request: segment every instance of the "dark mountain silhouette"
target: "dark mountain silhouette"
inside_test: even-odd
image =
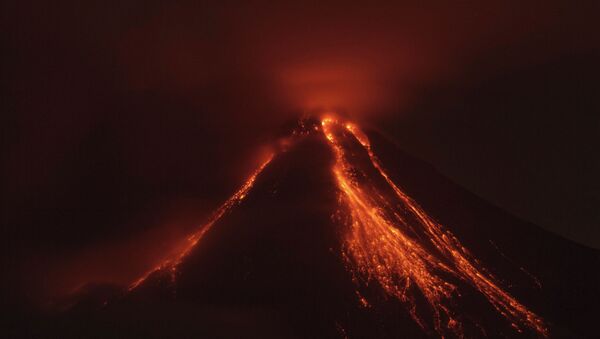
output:
[[[257,338],[276,337],[401,338],[449,336],[490,337],[538,336],[563,337],[594,337],[600,299],[600,252],[576,244],[514,217],[454,184],[429,165],[404,153],[376,131],[364,131],[370,148],[362,147],[360,138],[338,126],[331,126],[335,141],[328,140],[320,121],[302,120],[272,159],[256,176],[248,189],[229,202],[214,222],[180,258],[172,258],[126,290],[110,286],[94,286],[67,303],[68,311],[38,319],[29,333],[36,336],[85,337],[159,337]],[[335,146],[343,148],[342,159],[350,165],[344,171],[356,184],[357,192],[382,195],[369,202],[386,202],[371,218],[382,218],[394,227],[402,220],[415,227],[405,233],[422,251],[409,253],[408,261],[389,257],[387,245],[369,237],[359,246],[381,252],[377,258],[361,259],[348,238],[350,213],[344,201],[340,180],[332,169],[340,166]],[[453,234],[466,251],[455,256],[429,237],[435,233],[420,229],[417,218],[398,198],[370,159],[367,150],[371,150],[384,167],[389,178],[431,218]],[[421,265],[427,272],[417,271],[410,287],[400,288],[404,277],[388,267],[363,271],[372,262],[386,263],[399,269]],[[504,309],[492,301],[504,291],[527,310],[508,317],[511,305]],[[477,276],[493,277],[499,290],[486,295]],[[480,269],[471,275],[462,272],[461,257]],[[429,282],[448,283],[449,297],[435,300],[443,292],[441,286],[428,286]],[[535,320],[520,317],[528,314],[540,317],[543,330],[535,329]],[[415,253],[427,253],[431,257],[421,263]],[[403,301],[393,291],[407,292],[408,296]],[[421,273],[428,277],[421,284],[415,283]],[[388,235],[376,233],[383,239]]]

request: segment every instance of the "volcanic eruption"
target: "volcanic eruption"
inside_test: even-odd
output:
[[[408,304],[412,316],[418,324],[424,323],[417,314],[414,292],[410,288],[415,285],[428,302],[434,313],[434,328],[443,335],[442,322],[459,337],[463,335],[461,322],[458,318],[458,314],[446,300],[458,294],[455,285],[444,278],[444,274],[467,281],[486,297],[501,314],[509,319],[516,330],[521,331],[520,325],[525,325],[545,336],[547,331],[542,319],[522,305],[500,287],[492,276],[479,266],[477,261],[452,233],[446,231],[432,219],[390,179],[372,150],[368,138],[356,125],[349,123],[344,124],[327,117],[322,121],[323,131],[333,148],[336,156],[336,164],[333,170],[346,208],[351,229],[345,240],[346,251],[350,261],[356,266],[355,270],[368,280],[376,280],[387,293]],[[351,144],[359,142],[368,155],[372,168],[360,168],[356,159],[359,155],[351,155]],[[383,179],[393,194],[378,190],[374,182]],[[369,170],[376,170],[375,176],[367,174]],[[340,211],[340,218],[345,219],[344,211]]]
[[[238,336],[242,333],[265,337],[509,337],[520,335],[539,337],[587,332],[585,316],[568,319],[556,317],[566,307],[581,313],[598,295],[592,284],[599,281],[598,274],[580,268],[598,261],[597,253],[567,242],[511,217],[455,186],[428,166],[398,151],[394,145],[378,134],[332,114],[325,114],[317,118],[302,118],[246,180],[185,242],[119,293],[103,300],[91,310],[76,305],[66,316],[67,322],[84,314],[86,331],[100,327],[109,333],[222,336]],[[566,282],[573,273],[585,276],[588,283],[584,286],[571,287]],[[592,297],[588,300],[563,300],[575,291]],[[231,332],[230,321],[246,319],[239,332]],[[149,319],[159,319],[163,325],[150,324]],[[557,255],[561,252],[570,253],[568,258]],[[553,260],[552,267],[543,263]]]

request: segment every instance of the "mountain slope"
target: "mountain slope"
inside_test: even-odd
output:
[[[191,237],[190,245],[162,263],[101,308],[77,306],[50,326],[50,331],[89,336],[113,335],[239,337],[340,337],[501,336],[581,336],[593,334],[593,318],[599,314],[593,307],[598,301],[598,253],[543,231],[535,226],[514,218],[458,187],[427,165],[403,153],[374,131],[361,132],[355,125],[329,121],[302,120],[283,147],[232,196],[204,227]]]

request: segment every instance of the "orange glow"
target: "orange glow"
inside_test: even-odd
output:
[[[414,321],[425,329],[427,319],[417,307],[416,298],[420,291],[432,309],[433,327],[441,336],[448,332],[460,336],[464,335],[460,315],[453,300],[460,297],[458,282],[461,281],[470,285],[480,292],[501,315],[505,317],[519,333],[525,326],[544,336],[549,334],[543,320],[502,289],[494,277],[486,271],[454,235],[432,219],[419,205],[402,191],[391,179],[372,150],[368,137],[353,123],[342,123],[331,117],[322,119],[323,132],[333,149],[336,160],[333,170],[340,192],[340,200],[343,206],[342,214],[349,228],[344,240],[343,255],[356,280],[366,284],[377,282],[387,295],[395,297],[405,304]],[[366,164],[348,159],[357,155],[348,145],[357,141],[368,155]],[[382,180],[383,185],[377,186],[375,180]],[[363,297],[359,297],[361,304],[367,304]]]
[[[342,207],[336,215],[349,227],[341,240],[343,258],[356,283],[367,285],[377,283],[387,295],[397,299],[404,304],[413,320],[425,330],[431,327],[442,336],[449,334],[464,337],[464,315],[457,307],[463,286],[469,285],[483,295],[495,310],[508,321],[516,331],[521,332],[525,329],[530,329],[542,336],[548,336],[548,330],[542,318],[528,309],[502,288],[497,281],[472,255],[453,234],[432,219],[420,206],[394,183],[372,150],[369,138],[357,125],[349,122],[341,122],[330,113],[321,118],[321,129],[334,153],[336,161],[332,170],[340,193],[339,198]],[[270,153],[268,158],[252,174],[238,191],[216,210],[208,222],[188,238],[186,244],[172,255],[165,258],[156,266],[130,285],[129,290],[134,289],[146,280],[152,273],[160,271],[170,272],[174,280],[178,265],[222,216],[246,197],[257,177],[273,158],[274,154]],[[363,307],[370,308],[374,305],[356,289],[356,294],[359,304]],[[428,307],[423,308],[419,301],[424,298]],[[310,132],[302,132],[293,136],[300,137]]]
[[[157,265],[131,284],[130,283],[129,290],[133,290],[146,280],[152,273],[160,271],[170,271],[174,280],[178,265],[191,251],[198,243],[202,238],[222,216],[234,206],[238,204],[245,198],[252,187],[257,177],[270,162],[273,158],[274,154],[270,153],[267,158],[251,175],[245,182],[239,190],[235,193],[215,211],[209,221],[188,237],[186,243],[180,251],[178,251],[173,255],[165,258]]]

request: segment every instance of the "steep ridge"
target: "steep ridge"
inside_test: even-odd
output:
[[[424,336],[511,337],[516,335],[539,336],[583,336],[593,334],[600,279],[597,252],[572,243],[515,218],[455,185],[426,164],[403,153],[379,134],[331,117],[327,120],[302,120],[282,145],[203,226],[190,236],[188,246],[158,264],[119,295],[97,307],[73,309],[51,326],[49,330],[74,335],[101,335],[240,337],[418,337]]]

